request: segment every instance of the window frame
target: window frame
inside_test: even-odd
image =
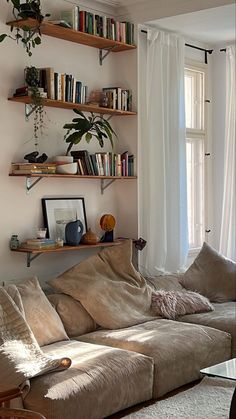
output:
[[[203,139],[203,163],[204,167],[203,171],[204,183],[204,192],[203,201],[204,209],[203,207],[204,216],[203,241],[208,241],[206,231],[209,225],[209,204],[210,200],[209,191],[211,167],[211,159],[207,158],[212,154],[208,155],[210,151],[210,136],[209,134],[211,130],[210,128],[209,115],[208,103],[207,101],[210,96],[209,79],[209,64],[207,64],[187,58],[186,57],[184,70],[188,70],[196,71],[204,73],[204,86],[203,93],[204,109],[203,113],[204,123],[204,129],[186,128],[186,134],[185,136],[187,144],[187,138],[196,138]],[[198,254],[201,247],[195,247],[190,249],[189,248],[188,256],[190,259],[195,257]]]

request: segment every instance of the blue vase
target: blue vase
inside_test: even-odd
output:
[[[81,221],[79,220],[75,220],[77,221],[73,221],[66,224],[65,231],[65,236],[66,244],[68,245],[75,246],[79,245],[80,242],[83,234],[83,225]]]

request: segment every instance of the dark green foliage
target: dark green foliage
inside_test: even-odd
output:
[[[68,155],[74,144],[78,144],[82,139],[84,135],[86,140],[88,144],[94,136],[98,141],[100,146],[103,147],[104,145],[104,140],[108,139],[113,147],[113,142],[112,137],[113,135],[117,136],[110,124],[103,116],[94,115],[92,112],[90,116],[86,117],[82,111],[76,109],[72,110],[81,117],[72,119],[72,123],[64,124],[63,128],[68,130],[64,137],[66,143],[69,143],[67,150],[67,155]]]
[[[21,28],[10,26],[11,33],[15,30],[15,36],[4,34],[0,35],[0,42],[4,41],[6,37],[8,37],[14,40],[18,43],[20,41],[24,46],[28,56],[32,56],[32,52],[31,49],[37,45],[41,44],[41,37],[40,26],[44,18],[41,12],[41,4],[40,0],[27,0],[23,3],[20,2],[20,0],[7,0],[8,4],[10,1],[12,4],[12,13],[15,20],[31,18],[35,19],[36,23],[35,27],[25,26]],[[44,16],[50,16],[48,13]]]

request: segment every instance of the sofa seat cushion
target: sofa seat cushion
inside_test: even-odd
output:
[[[66,371],[48,374],[31,380],[31,389],[24,401],[24,407],[41,413],[48,419],[100,419],[130,406],[152,398],[153,374],[153,359],[133,352],[80,342],[71,340],[52,344],[42,348],[46,354],[56,356],[65,355],[72,359],[72,366]]]
[[[153,397],[157,398],[172,390],[197,379],[200,378],[200,369],[229,359],[231,355],[231,338],[229,334],[212,328],[169,320],[161,319],[152,321],[127,328],[118,330],[101,330],[78,337],[78,340],[121,348],[141,353],[154,358],[154,380]]]
[[[213,303],[214,311],[206,313],[202,313],[191,315],[187,315],[183,316],[178,319],[179,321],[184,322],[190,323],[199,324],[211,327],[230,333],[232,338],[232,358],[236,357],[236,302],[226,302],[224,303]]]

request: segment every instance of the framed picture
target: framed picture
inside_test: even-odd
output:
[[[85,208],[84,198],[43,198],[42,201],[44,224],[47,229],[47,236],[50,238],[55,240],[61,238],[65,243],[65,230],[66,224],[72,221],[79,220],[83,223],[83,235],[87,230],[87,224]]]

